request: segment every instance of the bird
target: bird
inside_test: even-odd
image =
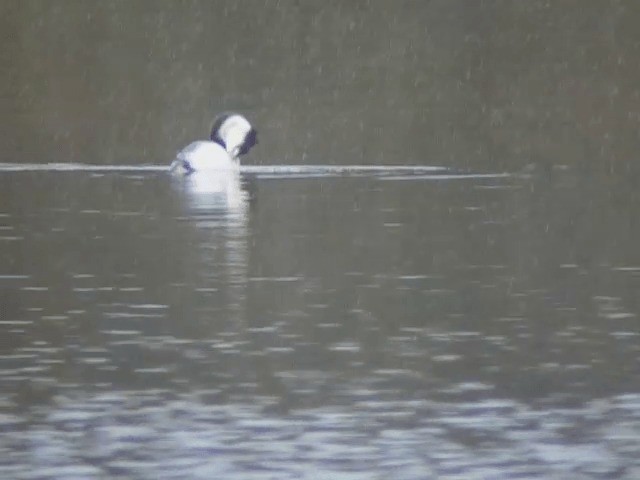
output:
[[[194,141],[178,152],[169,169],[171,173],[178,175],[190,175],[199,172],[209,174],[239,172],[240,162],[239,157],[246,154],[258,143],[257,132],[246,118],[242,114],[227,112],[221,114],[214,120],[209,141]]]

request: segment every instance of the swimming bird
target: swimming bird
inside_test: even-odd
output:
[[[193,142],[177,153],[176,157],[169,168],[172,173],[186,175],[198,172],[208,173],[239,171],[239,157],[249,152],[250,149],[258,143],[256,131],[245,117],[236,113],[223,113],[216,118],[213,124],[209,141],[197,141]]]

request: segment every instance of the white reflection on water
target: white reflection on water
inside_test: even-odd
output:
[[[196,173],[184,177],[174,178],[174,182],[183,192],[190,208],[194,214],[212,214],[229,212],[240,215],[246,220],[247,194],[242,187],[239,173],[231,171]]]
[[[229,311],[233,317],[232,321],[240,319],[245,307],[246,289],[248,273],[248,247],[247,243],[248,229],[249,193],[244,189],[239,172],[219,171],[208,173],[199,173],[173,179],[174,183],[185,203],[186,217],[195,228],[197,241],[194,254],[199,264],[209,266],[203,270],[208,271],[227,286]],[[211,287],[209,282],[213,279],[205,274],[204,278],[198,279],[198,289],[206,289]]]

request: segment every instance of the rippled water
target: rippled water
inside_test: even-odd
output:
[[[541,174],[479,176],[426,167],[393,169],[252,167],[222,188],[203,190],[197,182],[169,179],[163,167],[98,169],[25,166],[5,165],[0,175],[0,339],[0,478],[204,478],[270,479],[295,478],[393,479],[636,478],[640,475],[640,409],[638,299],[640,276],[634,202],[600,196],[595,186],[582,184],[575,172],[561,168]]]
[[[317,2],[290,0],[258,2],[232,0],[57,2],[3,0],[0,5],[3,40],[0,76],[0,474],[0,479],[134,478],[311,479],[640,479],[640,221],[638,42],[639,9],[618,0],[495,2],[443,1],[392,3],[384,0]],[[260,143],[243,162],[242,177],[170,179],[166,168],[178,149],[209,134],[212,117],[227,109],[245,114],[259,132]]]

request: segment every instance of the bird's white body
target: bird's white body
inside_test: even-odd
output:
[[[173,173],[184,175],[198,173],[212,174],[216,172],[239,172],[239,157],[247,152],[257,143],[256,132],[248,121],[240,114],[223,114],[214,122],[209,141],[197,141],[190,144],[178,153],[170,168]]]
[[[200,172],[203,173],[212,173],[216,171],[239,171],[239,159],[231,157],[227,151],[218,143],[211,141],[197,141],[190,144],[178,153],[172,165],[171,169],[182,170],[178,172],[183,174]]]

